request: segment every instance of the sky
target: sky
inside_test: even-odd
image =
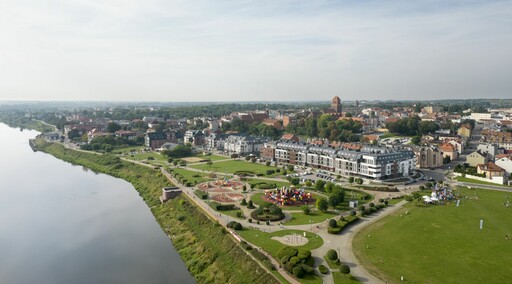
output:
[[[99,101],[161,101],[165,102],[220,101],[326,101],[336,95],[343,100],[428,100],[452,98],[512,98],[512,1],[452,1],[448,0],[404,1],[299,1],[259,0],[255,1],[193,0],[176,1],[168,0],[1,0],[0,5],[0,100]]]

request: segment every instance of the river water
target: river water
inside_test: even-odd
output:
[[[166,235],[159,226],[147,206],[130,183],[104,174],[96,174],[82,167],[69,164],[44,153],[31,151],[27,140],[36,136],[37,132],[17,129],[0,124],[0,283],[46,283],[51,284],[128,283],[191,283],[195,282]]]

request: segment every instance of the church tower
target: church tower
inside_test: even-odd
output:
[[[342,107],[340,98],[337,96],[335,96],[332,100],[331,105],[331,109],[335,111],[337,113],[341,114],[342,112]]]

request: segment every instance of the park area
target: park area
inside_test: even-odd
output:
[[[211,164],[203,164],[191,165],[190,167],[201,170],[212,171],[231,174],[240,174],[244,173],[250,175],[255,175],[259,174],[263,175],[267,175],[267,171],[274,171],[279,168],[264,165],[256,163],[249,162],[241,160],[231,160],[227,161],[215,162]],[[271,174],[272,176],[276,174]]]
[[[381,279],[388,282],[399,282],[403,275],[405,282],[414,283],[509,283],[512,276],[510,265],[512,261],[512,208],[509,201],[512,193],[462,187],[454,191],[461,198],[458,208],[455,202],[450,202],[446,205],[426,205],[421,201],[412,201],[396,212],[362,230],[355,236],[353,244],[354,253],[366,269]],[[482,227],[479,226],[483,219]]]

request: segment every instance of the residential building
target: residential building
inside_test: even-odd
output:
[[[482,152],[487,152],[488,156],[489,156],[490,160],[494,160],[494,158],[498,151],[498,147],[496,144],[486,143],[481,143],[477,146],[477,150],[479,150]]]
[[[478,175],[479,174],[485,174],[485,178],[490,179],[494,179],[497,177],[505,177],[505,170],[499,166],[492,162],[488,162],[484,164],[479,164],[476,166]]]
[[[511,174],[512,172],[512,161],[510,156],[506,156],[504,157],[498,158],[495,160],[495,164],[502,168],[509,174]]]
[[[415,157],[413,151],[403,150],[396,150],[385,148],[364,146],[358,150],[351,150],[341,147],[333,147],[325,145],[318,145],[292,142],[288,141],[281,141],[275,144],[275,160],[280,163],[301,165],[321,169],[345,176],[359,176],[374,179],[381,179],[401,177],[410,175],[415,167]]]
[[[479,164],[486,164],[490,159],[486,152],[482,152],[481,150],[477,150],[468,155],[467,154],[466,163],[467,163],[471,166],[475,167]]]
[[[297,124],[297,119],[295,115],[291,114],[289,115],[287,115],[283,116],[283,127],[288,127],[286,126],[291,125],[293,126]]]
[[[187,130],[186,132],[185,130],[184,139],[185,143],[190,143],[195,146],[201,146],[204,144],[205,140],[203,132],[199,130]]]
[[[491,113],[471,113],[471,119],[475,120],[476,121],[487,120],[491,119]]]
[[[263,146],[265,142],[268,142],[268,138],[264,137],[246,136],[230,135],[224,142],[224,152],[231,154],[245,155],[250,154],[259,154],[260,150]]]
[[[224,144],[225,140],[228,136],[228,135],[216,133],[211,133],[209,136],[205,137],[205,141],[204,145],[205,149],[211,151],[215,150],[222,151],[224,148]]]
[[[158,132],[148,132],[150,133],[146,133],[145,140],[145,146],[154,149],[160,148],[161,146],[167,142],[171,142],[171,140],[170,133]]]
[[[453,145],[449,143],[443,143],[445,144],[441,144],[439,147],[442,153],[443,158],[445,157],[449,157],[451,161],[456,160],[458,157],[458,152],[454,145]]]
[[[457,134],[461,136],[461,137],[468,138],[471,136],[471,128],[470,126],[465,124],[466,125],[463,125],[458,129]]]

